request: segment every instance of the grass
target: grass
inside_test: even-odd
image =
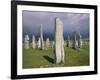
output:
[[[32,48],[28,49],[24,49],[23,47],[23,68],[34,68],[49,67],[55,67],[70,66],[82,66],[89,65],[89,45],[84,45],[82,49],[77,48],[79,49],[74,49],[66,47],[65,47],[64,51],[65,49],[65,62],[63,63],[58,64],[54,63],[54,55],[53,50],[54,49],[50,48],[47,50],[41,50],[37,48],[33,49]]]

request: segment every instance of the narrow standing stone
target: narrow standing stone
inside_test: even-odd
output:
[[[74,49],[77,48],[77,43],[76,36],[76,32],[74,32],[74,35],[73,46]]]
[[[41,23],[40,30],[40,37],[41,45],[41,49],[44,49],[44,45],[43,34],[43,30],[42,25]]]
[[[78,47],[81,48],[82,48],[82,37],[79,31],[78,36]]]
[[[25,49],[29,49],[29,36],[27,35],[25,35],[24,41],[24,45]]]
[[[35,36],[33,34],[32,41],[32,46],[34,49],[36,45],[35,44]]]
[[[55,56],[55,62],[57,63],[64,62],[64,47],[63,34],[63,25],[62,21],[58,18],[56,18],[56,22],[55,31],[55,50],[54,48]]]
[[[48,37],[46,40],[46,48],[48,49],[50,46],[50,42]]]

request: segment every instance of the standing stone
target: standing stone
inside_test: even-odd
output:
[[[43,36],[43,32],[42,23],[40,26],[40,39],[41,47],[40,47],[43,51],[44,47],[44,43]]]
[[[81,48],[82,48],[82,37],[79,31],[78,36],[78,47]]]
[[[70,47],[71,45],[70,41],[70,37],[68,35],[67,42],[67,47]]]
[[[29,36],[27,35],[25,35],[24,41],[24,45],[25,49],[29,49]]]
[[[48,37],[46,40],[46,48],[48,49],[50,46],[50,42]]]
[[[35,36],[33,34],[32,41],[32,48],[35,48],[36,44],[35,46]]]
[[[74,32],[74,35],[73,46],[74,49],[77,48],[77,43],[76,36],[76,32]]]
[[[41,41],[39,37],[38,42],[38,48],[41,48]]]
[[[55,56],[55,62],[58,63],[64,62],[64,43],[63,39],[64,41],[63,36],[63,25],[62,21],[58,18],[56,18],[55,32],[55,50],[54,48]]]

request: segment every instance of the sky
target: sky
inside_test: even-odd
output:
[[[89,40],[89,21],[90,15],[86,13],[69,13],[65,12],[67,13],[63,12],[45,12],[41,11],[43,12],[37,11],[24,11],[26,10],[22,11],[22,18],[23,34],[23,38],[27,33],[31,39],[33,34],[34,35],[37,41],[40,35],[40,26],[42,23],[43,27],[43,36],[45,41],[47,37],[51,40],[54,40],[55,24],[55,20],[57,16],[62,22],[63,24],[63,35],[65,40],[67,39],[68,35],[69,35],[72,40],[73,38],[73,34],[76,30],[76,32],[79,31],[81,33],[82,37],[82,38],[86,39],[88,38]]]

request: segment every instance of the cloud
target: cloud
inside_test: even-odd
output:
[[[40,24],[43,24],[43,30],[45,34],[54,34],[55,22],[55,18],[58,17],[62,20],[64,27],[64,33],[70,33],[74,31],[85,31],[81,33],[84,33],[86,30],[88,34],[89,32],[89,14],[75,13],[63,13],[47,12],[31,11],[23,11],[23,19],[22,17],[23,21],[23,33],[25,34],[26,32],[31,34],[35,34],[35,35],[39,34]]]

